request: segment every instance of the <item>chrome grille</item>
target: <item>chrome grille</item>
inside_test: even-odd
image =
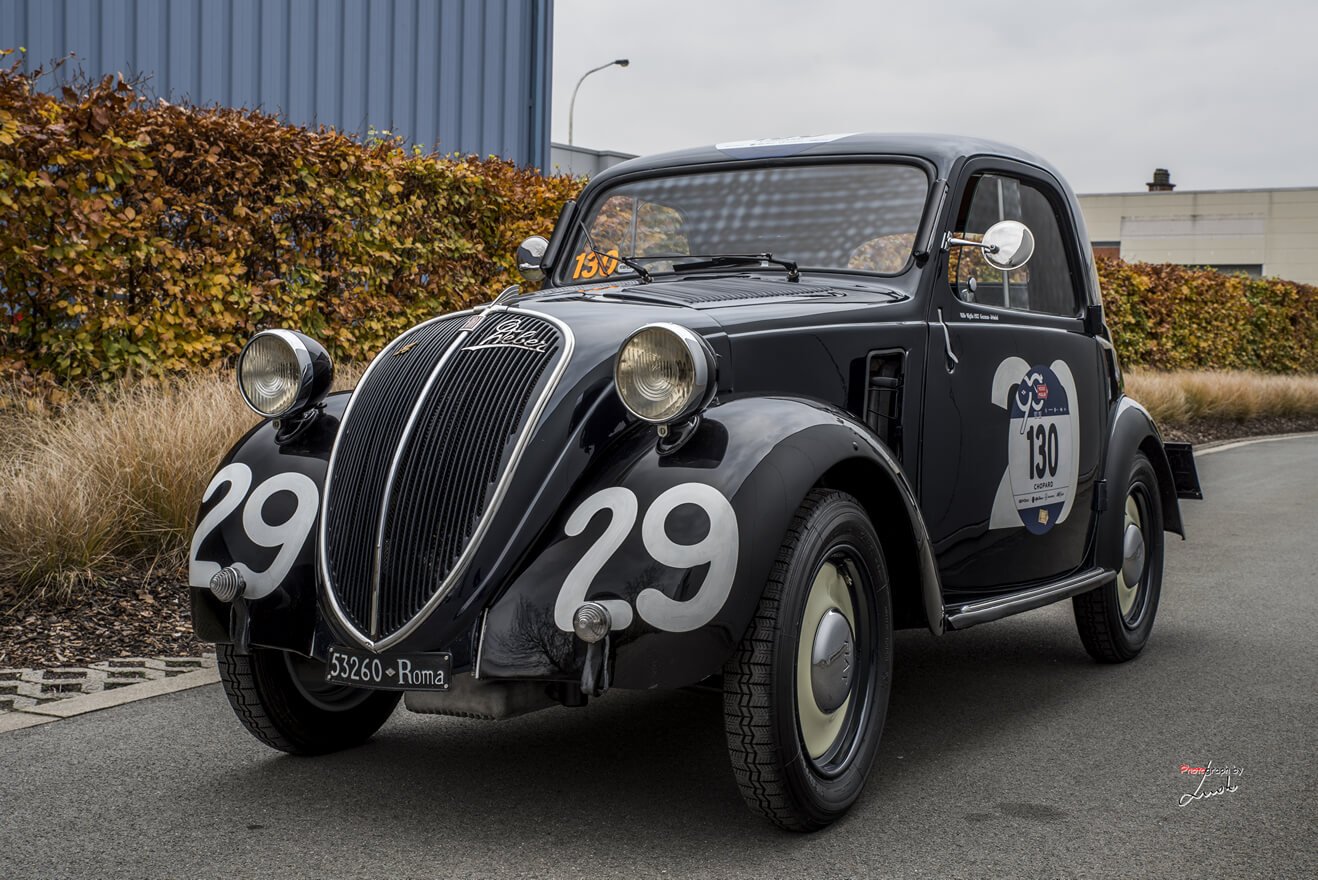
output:
[[[359,385],[338,438],[324,510],[325,554],[326,570],[340,609],[354,626],[362,632],[369,632],[374,545],[390,462],[401,439],[409,416],[431,372],[459,333],[466,318],[458,317],[422,325],[403,335],[389,347]]]
[[[535,391],[545,373],[562,355],[563,337],[553,323],[524,313],[491,313],[468,335],[451,342],[463,320],[443,323],[454,324],[447,357],[427,357],[431,369],[410,392],[393,391],[373,374],[360,393],[363,403],[381,393],[406,398],[401,412],[393,412],[391,423],[367,422],[368,409],[354,400],[335,459],[326,510],[326,557],[330,588],[345,616],[369,641],[378,642],[405,627],[441,591],[489,510],[498,484],[523,433]],[[353,439],[355,476],[340,483],[342,470],[348,468],[348,438]],[[368,499],[340,495],[362,485],[382,488]],[[377,572],[375,558],[376,537],[381,540]],[[368,441],[363,437],[378,433],[385,439]],[[428,380],[431,388],[421,400],[421,389]],[[509,321],[515,321],[517,333],[508,333]],[[403,429],[410,416],[413,422],[410,432]]]

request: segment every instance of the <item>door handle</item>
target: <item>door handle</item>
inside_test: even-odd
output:
[[[953,352],[949,329],[943,319],[943,313],[941,308],[938,309],[938,321],[942,328],[945,340],[946,368],[949,374],[953,372],[959,363],[959,359]]]

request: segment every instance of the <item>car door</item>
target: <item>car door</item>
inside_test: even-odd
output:
[[[957,593],[985,593],[1060,577],[1080,566],[1092,524],[1093,495],[1100,462],[1107,393],[1099,344],[1085,329],[1082,263],[1066,201],[1049,174],[1004,160],[979,159],[966,163],[953,194],[945,232],[958,239],[977,240],[998,220],[1019,220],[1031,229],[1036,245],[1027,265],[1006,273],[990,267],[979,248],[952,244],[941,253],[929,300],[929,343],[922,430],[921,502],[946,591]]]

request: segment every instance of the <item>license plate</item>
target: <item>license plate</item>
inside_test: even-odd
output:
[[[450,685],[452,656],[448,653],[406,654],[381,656],[330,645],[326,677],[326,682],[367,688],[393,690],[448,690]]]

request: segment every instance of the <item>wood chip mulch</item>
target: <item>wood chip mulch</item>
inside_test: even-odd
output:
[[[1280,434],[1318,432],[1318,415],[1307,416],[1254,418],[1245,421],[1195,420],[1181,426],[1160,426],[1164,440],[1202,444],[1210,442]]]
[[[31,603],[15,612],[0,612],[0,668],[49,668],[81,665],[123,657],[194,656],[214,649],[193,637],[185,571],[167,576],[105,578],[94,590],[83,592],[80,601]]]
[[[164,576],[107,578],[81,601],[73,603],[46,602],[28,605],[17,612],[0,612],[0,668],[48,668],[87,664],[121,657],[196,656],[211,648],[193,637],[185,571]],[[1245,422],[1206,422],[1163,428],[1164,439],[1200,443],[1264,435],[1318,431],[1318,417],[1253,419]]]

